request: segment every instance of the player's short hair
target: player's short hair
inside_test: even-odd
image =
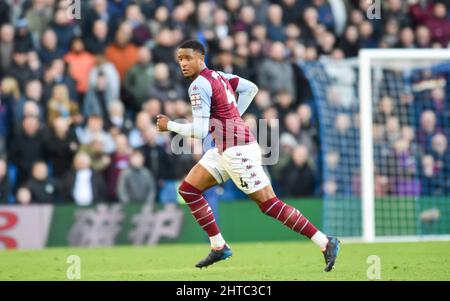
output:
[[[179,49],[192,49],[202,54],[203,55],[205,55],[206,51],[204,45],[200,42],[197,40],[188,40],[184,42],[179,46]]]

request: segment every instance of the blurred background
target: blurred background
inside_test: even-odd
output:
[[[392,0],[369,1],[363,0],[232,0],[218,1],[138,0],[97,0],[75,1],[41,0],[0,0],[0,204],[30,205],[37,204],[91,206],[99,203],[179,206],[181,201],[176,191],[178,183],[202,155],[174,155],[171,150],[171,134],[156,132],[155,115],[162,113],[173,119],[192,117],[187,91],[190,82],[182,77],[175,58],[177,44],[187,39],[198,39],[207,47],[207,67],[243,77],[257,83],[259,91],[243,118],[257,131],[256,120],[261,119],[279,119],[280,155],[278,164],[266,167],[276,192],[283,198],[308,199],[319,217],[322,197],[360,195],[358,171],[342,169],[342,161],[351,160],[344,166],[360,165],[356,133],[360,116],[351,113],[358,100],[345,94],[344,84],[356,91],[357,77],[347,68],[325,71],[339,79],[335,85],[323,81],[315,64],[327,59],[337,62],[355,60],[361,48],[450,48],[450,0]],[[389,167],[386,172],[379,169],[375,187],[377,195],[447,196],[450,192],[450,159],[448,148],[449,89],[446,81],[418,95],[393,87],[403,79],[387,75],[374,106],[374,130],[380,152],[375,155],[383,160],[395,151],[402,160],[379,165]],[[217,201],[233,202],[247,198],[229,181],[206,192],[217,213]],[[319,105],[320,94],[326,93],[332,117]],[[397,180],[406,168],[415,179],[400,185]],[[415,98],[423,101],[423,105],[413,113],[405,109]],[[324,149],[325,138],[336,147]],[[407,185],[421,188],[408,190]],[[381,11],[371,10],[377,4]],[[401,119],[415,116],[413,121]],[[370,12],[379,12],[376,18]],[[403,151],[414,149],[408,155]]]

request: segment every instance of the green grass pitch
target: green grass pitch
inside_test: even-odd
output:
[[[220,262],[206,269],[201,270],[194,268],[194,264],[208,253],[208,244],[167,244],[154,247],[139,247],[121,246],[110,248],[53,248],[37,251],[0,251],[0,280],[67,280],[68,256],[75,255],[80,256],[81,280],[150,280],[169,281],[173,280],[194,281],[222,280],[226,281],[241,280],[292,280],[296,281],[307,280],[319,281],[340,280],[368,280],[367,271],[371,264],[367,262],[368,256],[373,255],[380,256],[381,280],[450,280],[450,242],[391,243],[373,244],[342,244],[336,267],[331,273],[323,273],[324,262],[322,255],[316,246],[309,242],[265,242],[263,243],[237,243],[231,244],[234,254],[230,260]]]

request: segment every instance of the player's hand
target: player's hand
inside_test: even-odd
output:
[[[156,116],[157,119],[156,124],[158,131],[165,132],[163,131],[168,131],[167,125],[168,127],[169,118],[167,116],[160,114]]]

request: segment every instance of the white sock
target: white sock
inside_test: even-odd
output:
[[[211,247],[215,249],[219,249],[223,247],[226,243],[221,234],[220,232],[219,234],[218,234],[214,236],[209,237],[211,245]]]
[[[311,237],[311,241],[312,241],[317,245],[323,250],[325,250],[328,243],[328,239],[326,236],[326,235],[319,231],[318,231]]]

